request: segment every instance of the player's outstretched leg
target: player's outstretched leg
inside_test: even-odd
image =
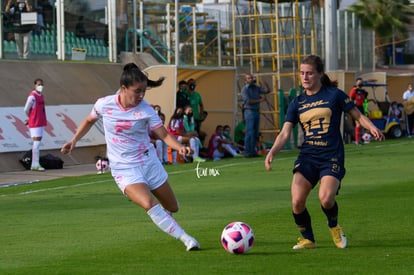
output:
[[[192,237],[186,233],[170,214],[163,209],[161,205],[157,204],[149,210],[148,209],[147,213],[155,224],[162,230],[166,233],[175,238],[183,242],[186,247],[187,251],[199,250],[200,246],[198,242]]]

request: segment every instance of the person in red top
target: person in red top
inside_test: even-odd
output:
[[[368,95],[368,92],[362,88],[363,83],[363,79],[359,77],[356,80],[355,86],[351,89],[349,96],[354,102],[356,106],[360,111],[363,114],[365,114],[364,106],[364,102]],[[360,129],[361,127],[358,121],[355,121],[355,144],[362,144],[360,141],[360,135],[361,131]]]
[[[40,154],[40,142],[42,138],[44,129],[46,127],[47,123],[45,107],[45,102],[43,92],[44,85],[42,79],[36,79],[34,82],[34,90],[31,91],[28,97],[25,105],[24,110],[28,118],[25,123],[28,125],[33,142],[32,149],[32,157],[31,170],[36,171],[44,171],[45,169],[41,166],[39,162]]]
[[[194,136],[194,133],[186,133],[183,120],[184,113],[184,109],[178,106],[174,112],[174,113],[170,119],[167,130],[172,135],[176,138],[179,143],[184,144],[189,144],[193,152],[193,162],[204,162],[207,161],[199,156],[199,141],[196,140],[196,136]],[[172,151],[173,164],[175,164],[176,156],[176,151]]]

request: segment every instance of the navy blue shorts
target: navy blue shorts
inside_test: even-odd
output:
[[[299,157],[294,164],[293,173],[299,172],[312,184],[312,188],[316,186],[319,181],[323,176],[330,175],[336,177],[340,182],[345,175],[345,168],[342,162],[336,161],[322,161],[309,158],[303,158]]]

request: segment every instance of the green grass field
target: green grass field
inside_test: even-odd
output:
[[[0,189],[1,232],[0,237],[0,274],[356,274],[414,274],[414,238],[412,234],[414,226],[414,139],[400,139],[373,143],[362,146],[346,145],[346,163],[347,171],[338,199],[340,215],[339,220],[348,238],[348,249],[337,249],[333,244],[317,198],[317,190],[313,191],[308,201],[308,208],[311,214],[318,247],[312,250],[296,251],[291,249],[299,235],[293,221],[291,213],[290,197],[291,167],[298,152],[288,151],[279,154],[273,164],[273,172],[264,171],[263,158],[253,159],[231,159],[214,162],[201,163],[198,175],[193,164],[167,166],[171,183],[180,202],[181,210],[174,216],[187,232],[197,238],[203,249],[199,251],[186,252],[183,244],[160,231],[150,220],[144,211],[130,202],[121,194],[109,174],[67,178]],[[255,244],[251,251],[244,255],[231,255],[221,247],[220,240],[221,231],[226,224],[237,220],[248,222],[255,232]]]

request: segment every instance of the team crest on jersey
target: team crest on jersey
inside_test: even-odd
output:
[[[340,169],[340,168],[337,164],[333,164],[332,167],[332,172],[337,173],[339,173]]]
[[[110,115],[112,115],[112,112],[113,108],[105,107],[107,108],[103,108],[105,109],[103,110],[105,114]]]
[[[142,112],[138,111],[135,111],[133,115],[134,118],[137,119],[141,119],[143,116]]]

